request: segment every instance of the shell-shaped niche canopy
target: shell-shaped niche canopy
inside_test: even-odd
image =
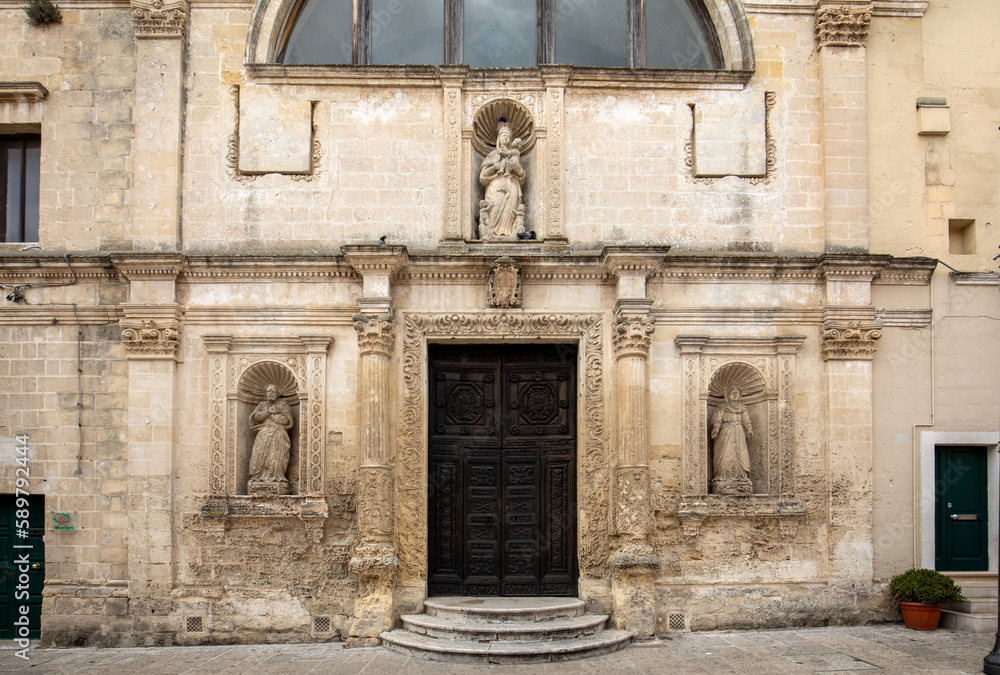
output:
[[[530,150],[535,143],[536,138],[534,132],[535,122],[530,112],[525,106],[514,100],[505,98],[497,98],[487,102],[476,112],[473,122],[473,146],[481,155],[486,155],[495,148],[499,124],[503,120],[510,126],[514,139],[523,139],[519,150],[524,153]]]
[[[743,399],[751,398],[763,392],[765,386],[765,382],[759,371],[749,364],[736,362],[727,364],[718,369],[713,376],[709,386],[709,395],[714,398],[723,399],[728,388],[732,386],[739,388]]]
[[[297,382],[292,372],[282,364],[270,361],[265,361],[254,364],[246,370],[240,381],[239,390],[262,399],[265,395],[266,386],[273,384],[277,387],[279,398],[294,397],[297,393]]]

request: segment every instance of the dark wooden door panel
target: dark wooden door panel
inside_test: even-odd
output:
[[[430,346],[429,351],[429,574],[430,595],[572,595],[576,594],[575,417],[575,348],[556,345],[495,347],[497,346]]]

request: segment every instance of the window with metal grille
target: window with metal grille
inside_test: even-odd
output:
[[[197,633],[204,632],[204,618],[201,616],[187,616],[185,623],[185,632],[190,633]]]
[[[313,633],[329,633],[331,630],[331,620],[330,616],[314,616],[313,625]]]
[[[39,223],[40,136],[31,134],[0,135],[0,188],[4,210],[3,218],[0,222],[0,242],[38,242]]]

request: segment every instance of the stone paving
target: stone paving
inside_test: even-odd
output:
[[[0,651],[0,672],[23,672],[68,675],[190,675],[379,674],[436,675],[505,671],[512,673],[647,673],[659,675],[698,673],[806,674],[810,673],[875,675],[929,673],[944,675],[981,672],[982,660],[993,646],[994,635],[943,629],[931,632],[909,631],[899,623],[876,626],[770,631],[677,634],[650,645],[635,645],[606,656],[569,662],[512,666],[455,665],[404,656],[382,648],[346,649],[339,643],[316,644],[97,649],[30,649],[28,662],[15,658],[11,650]]]

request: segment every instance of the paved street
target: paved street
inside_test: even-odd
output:
[[[879,626],[748,632],[677,634],[654,645],[635,645],[614,654],[585,660],[525,666],[487,666],[455,665],[407,657],[384,649],[344,649],[340,643],[318,644],[106,649],[30,649],[28,662],[14,657],[11,650],[0,651],[0,671],[63,674],[194,675],[279,674],[375,674],[405,673],[411,675],[504,671],[522,673],[740,673],[767,674],[846,673],[900,674],[929,673],[954,675],[981,672],[982,657],[992,648],[994,636],[941,629],[933,632],[908,631],[900,623]]]

